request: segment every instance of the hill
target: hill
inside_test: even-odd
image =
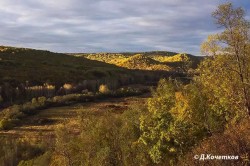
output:
[[[177,70],[181,68],[186,68],[186,70],[190,69],[191,68],[195,69],[203,58],[203,57],[191,55],[191,54],[182,53],[178,53],[178,54],[171,56],[163,56],[159,55],[151,56],[154,60],[161,62],[171,67],[173,68],[171,69]]]
[[[118,63],[117,65],[123,67],[131,69],[136,69],[153,70],[164,70],[168,71],[172,69],[171,68],[164,64],[160,62],[150,58],[150,57],[141,54],[137,54],[135,55],[130,57]]]
[[[124,85],[142,83],[150,83],[157,82],[160,78],[169,76],[170,75],[179,77],[181,73],[171,73],[159,71],[145,71],[146,67],[152,63],[157,64],[159,63],[151,59],[144,62],[145,59],[135,59],[134,62],[139,62],[145,65],[135,70],[127,69],[123,67],[108,63],[89,59],[60,53],[55,53],[47,51],[23,48],[0,46],[0,108],[17,103],[21,103],[40,96],[51,97],[58,95],[63,95],[71,93],[82,93],[82,91],[89,91],[94,92],[98,91],[99,86],[103,84],[107,85],[109,89],[114,90]],[[105,57],[106,61],[117,60],[113,55],[108,58]],[[118,55],[122,57],[115,63],[123,61],[127,55]]]
[[[121,53],[99,53],[86,54],[79,53],[74,55],[78,57],[83,57],[88,59],[95,60],[123,67],[130,69],[152,70],[156,71],[157,70],[171,71],[174,72],[178,71],[182,72],[187,70],[191,68],[196,68],[201,60],[203,59],[203,57],[195,56],[190,54],[161,51],[153,51],[149,52],[142,52],[132,53],[134,52],[128,53],[129,52]],[[137,57],[136,56],[136,55],[142,55]]]
[[[47,82],[51,83],[72,82],[77,82],[82,80],[91,79],[95,79],[105,77],[115,77],[119,74],[127,73],[127,70],[117,67],[117,66],[101,62],[77,57],[59,53],[55,53],[47,51],[38,50],[22,48],[18,48],[1,46],[0,49],[0,82],[13,81],[20,82],[24,82],[28,81],[37,84]]]
[[[116,65],[122,61],[134,55],[135,54],[131,54],[125,53],[127,54],[117,53],[94,53],[88,54],[84,53],[81,53],[77,54],[71,54],[76,56],[79,57],[83,57],[91,60],[95,60],[111,64],[115,64]]]

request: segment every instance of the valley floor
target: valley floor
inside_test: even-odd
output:
[[[149,93],[138,96],[119,98],[109,98],[109,99],[92,102],[84,103],[80,103],[69,106],[59,107],[55,107],[43,110],[40,110],[38,114],[31,116],[26,117],[28,118],[23,119],[21,124],[13,129],[8,131],[0,131],[0,137],[2,137],[21,138],[29,140],[39,141],[41,139],[53,139],[55,136],[55,131],[57,127],[64,124],[70,127],[74,133],[78,134],[78,123],[77,122],[79,113],[85,112],[90,112],[95,116],[100,116],[106,112],[110,111],[120,113],[127,110],[131,105],[135,105],[139,106],[145,103],[146,99],[150,97],[150,93]]]

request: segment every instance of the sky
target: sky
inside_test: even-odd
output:
[[[211,15],[218,5],[228,1],[224,0],[129,0],[0,0],[0,45],[31,48],[47,50],[57,52],[129,52],[152,51],[169,51],[186,53],[190,53],[196,55],[200,55],[200,45],[206,38],[209,34],[217,33],[220,29],[215,25]],[[246,11],[246,17],[250,20],[250,0],[232,0],[231,2],[237,7],[242,6]]]

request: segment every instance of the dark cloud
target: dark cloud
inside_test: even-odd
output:
[[[8,45],[44,49],[59,52],[113,52],[136,51],[164,50],[180,52],[186,52],[195,54],[199,54],[199,44],[210,34],[218,31],[210,16],[212,11],[216,9],[219,1],[217,0],[204,1],[196,0],[115,0],[45,0],[41,1],[35,0],[12,0],[10,1],[0,0],[0,19],[1,34],[0,32],[1,45]],[[243,0],[234,0],[235,6],[242,6],[248,11],[247,16],[249,18],[250,3]],[[223,0],[219,2],[226,2]]]

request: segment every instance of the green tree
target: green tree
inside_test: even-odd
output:
[[[144,144],[153,162],[158,164],[175,165],[181,158],[206,137],[210,136],[214,133],[223,132],[226,123],[223,112],[215,111],[212,105],[209,104],[209,99],[203,91],[199,82],[194,82],[187,85],[184,85],[175,81],[171,81],[164,79],[159,82],[156,90],[152,92],[153,96],[148,100],[147,107],[147,112],[140,117],[140,123],[141,135],[139,141]]]
[[[140,124],[140,128],[142,132],[140,139],[148,148],[149,154],[154,163],[161,163],[167,152],[171,155],[174,150],[174,141],[167,134],[170,129],[171,131],[171,123],[173,122],[173,118],[169,110],[174,106],[175,102],[174,98],[175,96],[175,90],[173,84],[167,82],[167,80],[160,80],[157,88],[155,92],[153,92],[153,97],[148,100],[148,114],[143,116],[140,118],[141,122]]]
[[[140,141],[147,147],[149,155],[154,163],[160,164],[171,165],[176,164],[180,157],[186,153],[194,146],[199,143],[200,140],[209,134],[211,129],[219,124],[209,118],[214,116],[214,114],[210,114],[206,104],[206,98],[200,93],[198,88],[193,84],[185,86],[180,84],[175,81],[169,81],[164,79],[159,82],[158,88],[153,93],[153,97],[148,100],[148,114],[141,116],[140,121],[141,136]],[[206,122],[203,118],[207,118]]]

